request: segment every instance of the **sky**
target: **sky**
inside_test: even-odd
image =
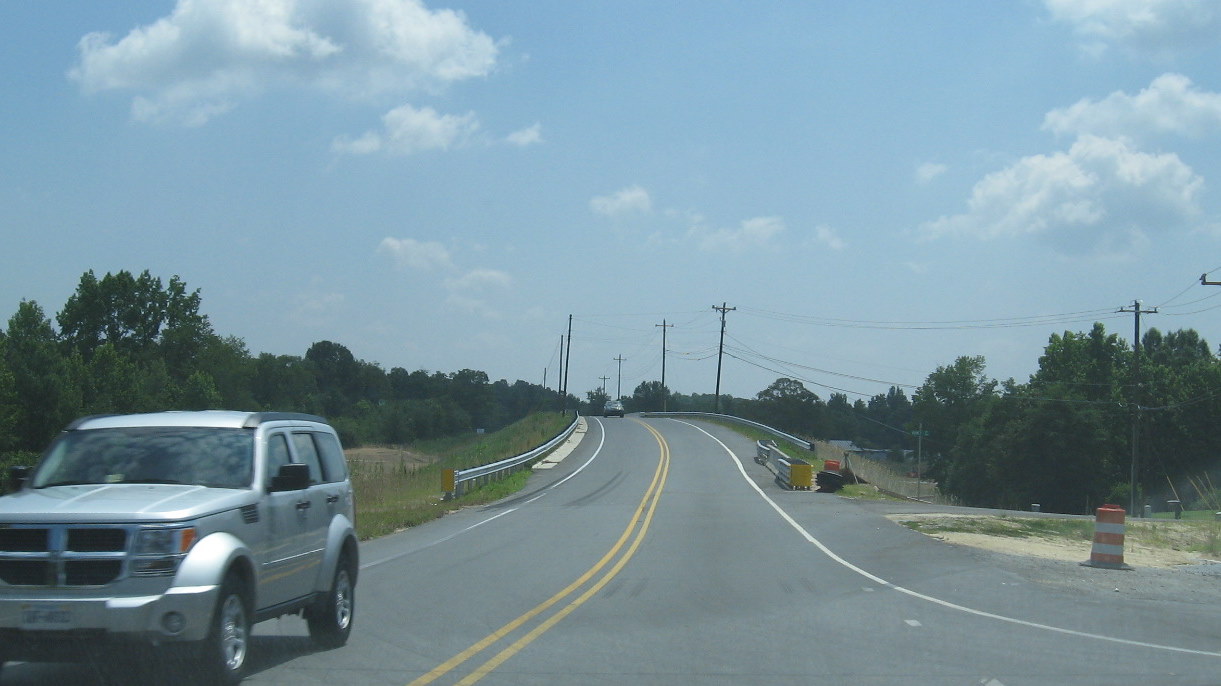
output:
[[[560,343],[572,329],[568,389],[578,397],[604,384],[613,396],[662,377],[675,393],[714,393],[724,306],[720,392],[750,398],[780,377],[797,378],[823,399],[842,391],[855,401],[899,386],[910,396],[932,371],[965,355],[985,357],[989,377],[1026,382],[1052,333],[1089,330],[1096,320],[1131,342],[1137,300],[1143,329],[1194,329],[1213,345],[1221,342],[1221,287],[1200,284],[1200,275],[1221,270],[1221,3],[1215,0],[653,1],[180,0],[5,2],[0,14],[0,327],[28,299],[54,318],[87,270],[178,276],[194,291],[218,334],[242,338],[252,354],[302,355],[314,341],[333,340],[386,369],[483,370],[492,378],[557,386]]]

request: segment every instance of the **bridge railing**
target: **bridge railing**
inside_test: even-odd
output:
[[[483,485],[503,478],[514,472],[527,467],[544,456],[565,441],[571,435],[578,425],[581,416],[575,415],[571,424],[548,442],[528,452],[493,463],[461,470],[447,469],[444,474],[445,499],[449,500],[462,495],[469,487]]]
[[[813,450],[813,444],[809,441],[757,422],[725,414],[701,412],[643,412],[642,417],[687,417],[722,420],[752,427],[789,441],[806,449]]]

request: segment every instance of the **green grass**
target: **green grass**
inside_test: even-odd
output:
[[[882,492],[872,485],[868,484],[847,484],[840,490],[835,493],[841,496],[865,500],[903,500]]]
[[[908,527],[927,534],[946,532],[976,533],[986,535],[1019,538],[1035,537],[1052,538],[1062,538],[1076,540],[1092,540],[1094,524],[1092,520],[1076,519],[1012,517],[1010,516],[982,517],[965,516],[933,520],[915,520],[902,522]]]
[[[524,453],[545,443],[570,424],[573,417],[550,413],[537,413],[496,432],[415,443],[410,447],[414,452],[437,456],[436,462],[426,465],[412,465],[405,462],[351,462],[350,467],[356,502],[358,536],[363,540],[384,535],[438,518],[460,507],[491,502],[523,488],[530,470],[522,470],[504,479],[474,490],[451,501],[443,500],[443,482],[445,469],[463,469],[493,462]]]
[[[1203,520],[1214,521],[1216,510],[1187,510],[1182,513],[1182,520]],[[1173,512],[1158,512],[1153,514],[1151,518],[1158,519],[1175,519]]]

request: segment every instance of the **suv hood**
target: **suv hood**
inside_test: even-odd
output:
[[[193,485],[131,484],[94,484],[49,487],[40,489],[27,488],[0,498],[0,523],[108,522],[136,522],[185,520],[239,507],[256,501],[257,495],[251,490],[220,489]]]

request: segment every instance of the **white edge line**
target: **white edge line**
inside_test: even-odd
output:
[[[365,570],[392,561],[451,540],[476,528],[518,510],[520,506],[503,511],[471,525],[461,530],[418,548],[395,555],[360,565],[359,570]],[[592,463],[600,453],[605,443],[605,431],[599,419],[600,437],[599,444],[589,459],[570,474],[555,483],[548,486],[539,494],[522,503],[522,505],[529,504],[541,498],[551,490],[559,486],[575,476]]]
[[[721,446],[735,463],[746,482],[793,528],[809,542],[830,558],[842,566],[876,583],[912,597],[950,609],[978,616],[1051,632],[1127,645],[1188,654],[1212,657],[1221,657],[1221,652],[1205,651],[1151,643],[1097,634],[1038,623],[963,606],[893,584],[847,561],[833,552],[796,522],[748,476],[741,461],[724,443],[702,428],[688,422],[671,418],[670,420],[689,426],[705,434]]]

